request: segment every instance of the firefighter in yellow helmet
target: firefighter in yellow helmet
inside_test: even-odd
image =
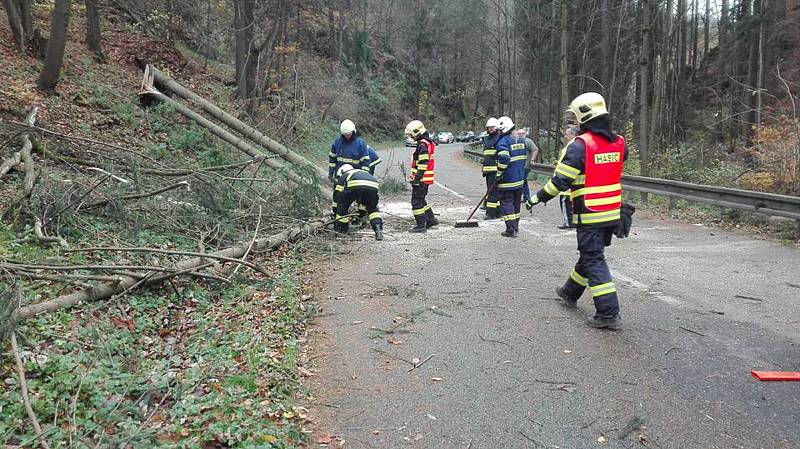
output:
[[[430,206],[426,201],[429,186],[434,183],[435,145],[429,135],[423,123],[418,120],[413,120],[405,127],[405,134],[413,139],[417,144],[412,156],[411,167],[411,177],[410,182],[412,186],[411,205],[416,225],[408,231],[415,233],[424,233],[430,228],[439,224]]]
[[[596,313],[586,321],[588,325],[596,328],[619,329],[622,324],[620,316],[617,291],[604,255],[604,248],[610,245],[620,223],[623,210],[621,180],[623,165],[627,157],[627,151],[624,139],[611,130],[604,98],[600,94],[591,92],[578,96],[571,102],[569,109],[575,116],[580,127],[579,134],[568,146],[564,156],[557,166],[554,175],[531,200],[531,206],[549,201],[563,191],[569,190],[574,204],[573,224],[577,227],[577,238],[580,257],[565,285],[558,289],[557,293],[566,307],[577,308],[577,301],[588,286],[592,294]]]

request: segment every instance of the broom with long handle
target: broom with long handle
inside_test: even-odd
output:
[[[487,191],[472,211],[468,217],[466,221],[456,221],[454,228],[478,227],[478,220],[471,220],[473,216],[480,206],[486,199],[495,189],[497,187],[497,183],[494,183]]]

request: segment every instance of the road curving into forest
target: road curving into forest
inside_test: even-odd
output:
[[[562,308],[553,291],[562,284],[577,258],[574,231],[556,229],[560,217],[556,202],[523,214],[519,239],[501,238],[502,221],[481,222],[479,228],[453,229],[454,221],[463,220],[484,191],[478,165],[464,158],[461,144],[437,147],[437,183],[428,198],[443,224],[424,235],[404,232],[413,223],[407,196],[382,197],[381,208],[387,212],[386,241],[374,242],[366,230],[350,243],[354,252],[320,262],[323,312],[312,330],[311,342],[318,369],[311,386],[317,430],[314,441],[345,441],[344,448],[540,448],[640,447],[642,443],[659,448],[800,448],[800,383],[762,383],[751,378],[750,369],[800,371],[800,252],[781,245],[691,223],[651,219],[638,212],[631,239],[616,240],[606,253],[620,293],[624,331],[612,332],[588,328],[582,320],[593,312],[590,297],[581,298],[578,311]],[[409,148],[384,151],[380,175],[387,169],[396,176],[400,161],[408,167]]]

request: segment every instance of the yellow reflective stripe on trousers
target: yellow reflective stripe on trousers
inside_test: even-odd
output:
[[[336,185],[335,190],[339,192],[344,191],[344,186],[342,185]]]
[[[613,184],[604,186],[586,187],[575,190],[573,190],[571,194],[573,198],[575,198],[586,194],[601,193],[605,193],[617,191],[622,189],[621,183],[616,183],[618,184]]]
[[[555,172],[564,176],[570,179],[574,179],[580,174],[580,170],[570,166],[563,163],[559,163],[556,167]]]
[[[496,172],[497,170],[497,166],[495,165],[490,165],[486,166],[483,166],[482,171],[485,172]]]
[[[559,189],[551,182],[553,181],[548,181],[546,185],[544,187],[545,192],[547,193],[551,196],[555,196],[559,193]]]
[[[517,219],[519,219],[521,215],[519,213],[515,213],[515,214],[504,215],[503,218],[504,221],[509,221]]]
[[[421,215],[428,211],[431,207],[430,205],[427,205],[419,209],[412,209],[412,213],[416,216]]]
[[[619,203],[623,200],[621,195],[615,195],[617,196],[602,198],[590,199],[586,199],[585,202],[586,206],[598,206]]]
[[[620,209],[614,209],[616,210],[609,211],[592,213],[578,214],[573,215],[573,224],[592,224],[618,220],[620,219]]]
[[[497,187],[501,189],[506,188],[512,188],[522,186],[524,183],[524,180],[508,183],[500,183]]]
[[[487,200],[486,207],[489,208],[499,208],[500,206],[500,202],[488,202]]]
[[[368,215],[370,216],[368,217],[369,221],[371,221],[382,218],[382,216],[380,212],[374,212]]]
[[[367,187],[371,188],[378,189],[378,182],[374,181],[364,180],[349,180],[347,183],[348,188],[359,187]]]
[[[348,216],[341,216],[337,214],[336,217],[336,221],[343,223],[349,223],[350,221],[350,217]]]
[[[606,283],[590,287],[593,296],[595,297],[613,293],[617,291],[613,282]]]
[[[573,270],[570,276],[570,277],[574,282],[583,287],[586,287],[588,284],[588,279],[580,275],[577,271]]]

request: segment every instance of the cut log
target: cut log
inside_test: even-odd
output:
[[[304,157],[294,152],[250,126],[236,118],[212,103],[186,88],[173,79],[167,76],[151,65],[148,65],[145,70],[145,81],[150,75],[161,86],[182,98],[198,105],[207,113],[239,133],[273,153],[278,155],[286,161],[296,165],[310,167],[324,180],[327,176],[327,172]]]
[[[15,311],[12,315],[12,323],[30,318],[40,314],[74,306],[80,303],[107,299],[115,295],[125,292],[138,284],[143,285],[156,284],[155,280],[143,282],[139,279],[127,276],[121,276],[119,281],[103,283],[92,288],[75,292],[47,301],[22,307]],[[318,220],[301,226],[288,229],[280,233],[254,241],[251,252],[273,250],[288,242],[293,242],[303,237],[321,230],[329,222]],[[242,258],[250,246],[250,241],[236,246],[212,253],[211,255],[238,259]],[[196,269],[209,263],[208,258],[200,257],[195,257],[176,263],[173,269],[177,272]],[[158,277],[158,282],[167,278]]]
[[[269,167],[284,173],[289,180],[300,186],[309,185],[310,181],[305,179],[284,164],[274,159],[266,158],[265,154],[254,146],[248,143],[243,139],[232,134],[221,127],[202,116],[180,102],[168,97],[154,88],[151,88],[146,91],[142,92],[142,95],[148,95],[175,108],[175,110],[209,131],[221,139],[243,152],[255,158],[264,158],[264,164]]]

